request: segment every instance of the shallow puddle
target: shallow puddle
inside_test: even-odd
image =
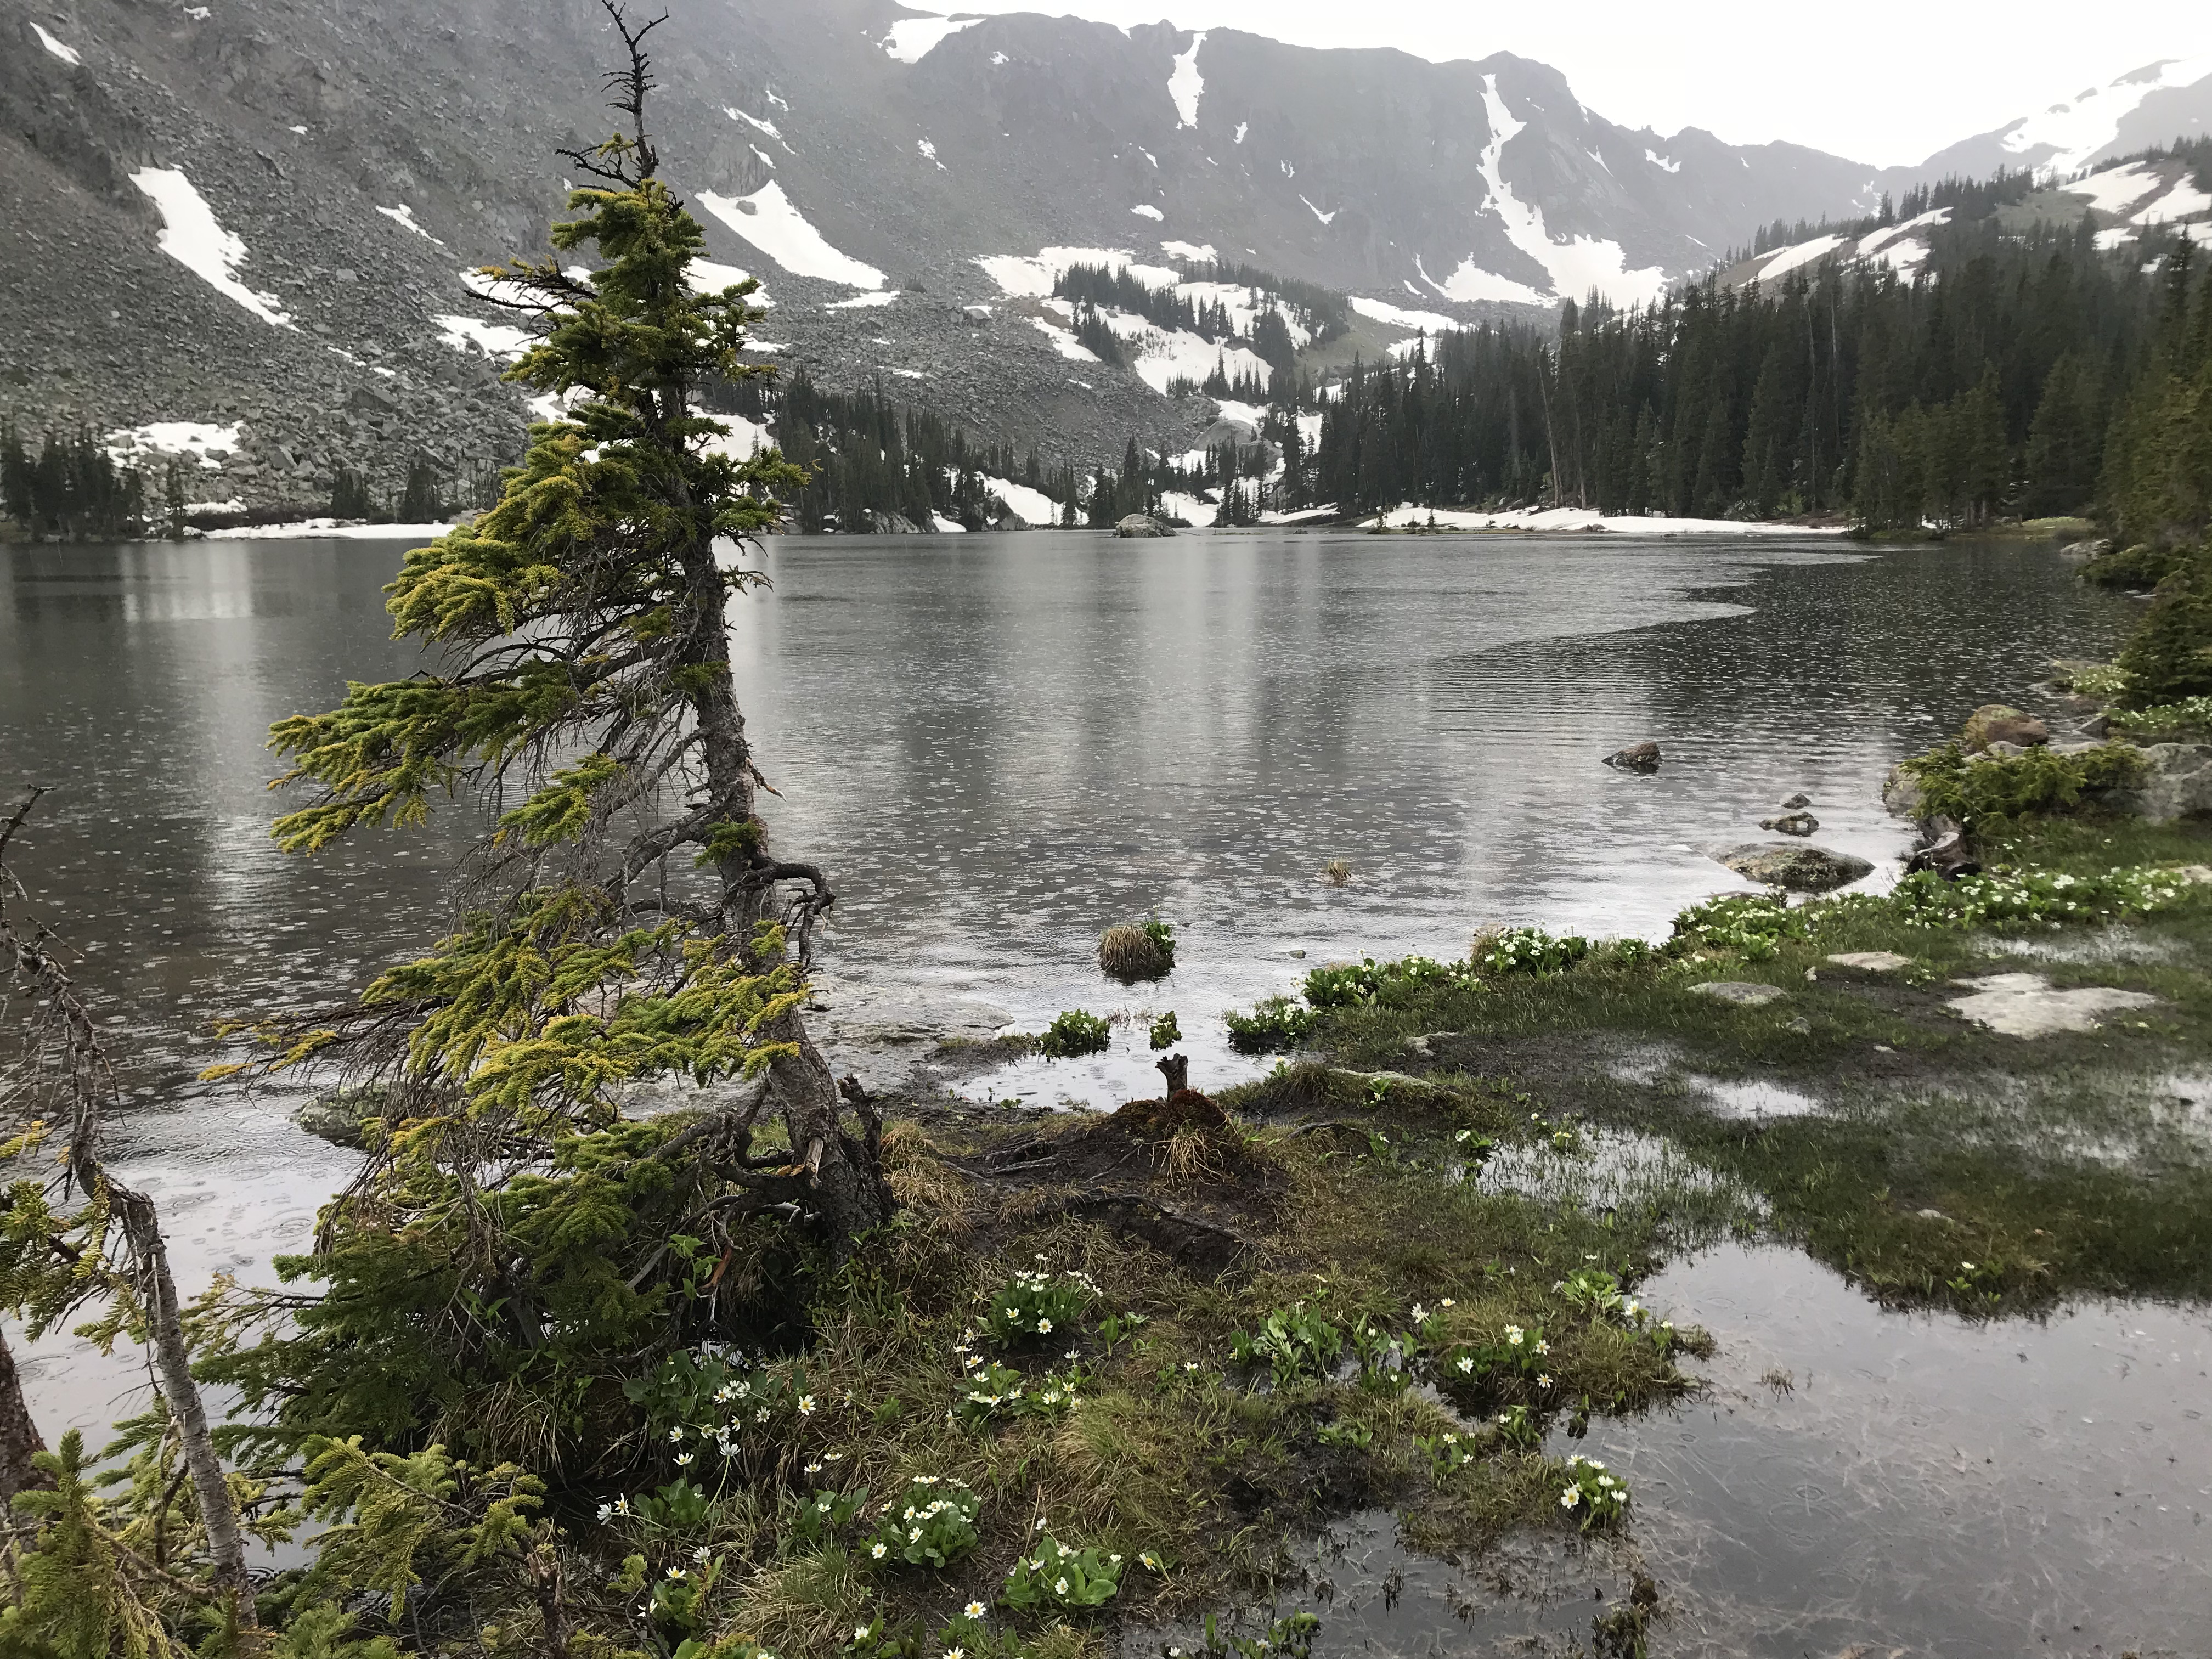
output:
[[[1638,1420],[1594,1419],[1586,1440],[1553,1443],[1601,1458],[1630,1481],[1636,1505],[1624,1546],[1662,1585],[1665,1618],[1650,1632],[1653,1655],[1837,1656],[1859,1650],[1976,1659],[2034,1654],[2206,1656],[2212,1640],[2212,1312],[2143,1304],[2087,1305],[2040,1321],[1972,1324],[1949,1316],[1885,1313],[1816,1263],[1787,1249],[1727,1244],[1675,1266],[1643,1286],[1644,1300],[1680,1320],[1703,1322],[1721,1343],[1698,1398]],[[1401,1655],[1588,1650],[1593,1619],[1626,1594],[1628,1554],[1565,1539],[1532,1540],[1462,1569],[1403,1549],[1387,1516],[1362,1516],[1342,1522],[1313,1547],[1306,1600],[1325,1620],[1316,1652]]]

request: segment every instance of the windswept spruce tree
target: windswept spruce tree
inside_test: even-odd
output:
[[[726,605],[764,579],[717,552],[768,528],[805,475],[773,451],[735,459],[719,422],[694,412],[701,382],[764,373],[741,362],[752,283],[699,295],[687,275],[704,250],[701,229],[663,180],[645,116],[653,82],[642,27],[606,0],[628,56],[611,81],[627,130],[570,160],[601,182],[576,191],[551,240],[559,255],[599,254],[588,275],[553,258],[487,268],[504,303],[538,319],[539,337],[509,377],[565,400],[567,416],[533,427],[526,457],[482,518],[409,555],[387,600],[397,633],[443,653],[443,666],[396,683],[351,685],[340,708],[276,725],[270,742],[292,764],[279,783],[314,792],[275,826],[284,848],[310,854],[363,829],[420,824],[440,793],[501,805],[469,862],[463,925],[422,958],[389,969],[349,1006],[268,1021],[261,1068],[339,1067],[374,1105],[368,1169],[325,1213],[313,1255],[279,1260],[281,1272],[325,1282],[319,1298],[232,1297],[208,1373],[239,1385],[265,1420],[239,1437],[277,1449],[318,1432],[515,1455],[553,1474],[592,1456],[608,1413],[594,1392],[688,1341],[735,1334],[736,1304],[764,1297],[802,1249],[839,1258],[892,1209],[878,1159],[879,1121],[855,1084],[852,1117],[800,1018],[810,937],[834,896],[821,870],[775,857],[755,805],[764,781],[733,691]],[[726,1086],[715,1109],[679,1126],[623,1119],[623,1091],[656,1077]]]

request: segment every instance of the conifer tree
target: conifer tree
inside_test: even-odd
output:
[[[387,971],[356,1005],[271,1020],[272,1067],[337,1060],[389,1081],[389,1121],[432,1126],[386,1145],[386,1179],[404,1188],[413,1159],[458,1191],[471,1191],[495,1149],[531,1146],[571,1173],[598,1167],[594,1137],[617,1133],[623,1086],[657,1075],[764,1080],[685,1145],[712,1149],[713,1212],[724,1220],[782,1207],[811,1215],[839,1252],[890,1213],[873,1115],[860,1096],[856,1132],[799,1015],[812,932],[835,896],[818,867],[776,857],[755,805],[765,781],[733,692],[726,605],[765,579],[718,556],[717,538],[746,540],[771,526],[805,475],[772,449],[740,459],[724,452],[722,424],[696,411],[696,393],[712,376],[735,386],[765,371],[741,362],[753,283],[696,295],[686,278],[704,236],[664,179],[645,115],[653,77],[642,27],[604,0],[628,57],[610,82],[624,129],[592,150],[563,153],[598,182],[575,191],[551,238],[560,255],[596,249],[599,268],[578,274],[556,257],[486,268],[499,293],[541,331],[508,376],[539,392],[576,396],[564,418],[533,427],[525,460],[481,520],[411,552],[388,593],[396,635],[449,653],[445,670],[387,684],[353,684],[338,709],[279,723],[270,740],[313,798],[276,823],[280,845],[308,854],[365,827],[419,824],[437,793],[495,792],[508,805],[473,858],[470,908],[460,929],[422,959]],[[494,1251],[482,1261],[528,1347],[544,1310],[496,1283],[507,1268]],[[757,1157],[758,1121],[773,1106],[787,1144]]]

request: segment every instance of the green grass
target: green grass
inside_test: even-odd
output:
[[[1884,906],[1845,906],[1802,939],[1781,939],[1766,955],[1710,948],[1645,967],[1598,955],[1571,973],[1538,979],[1507,975],[1376,1007],[1322,1010],[1316,1039],[1341,1067],[1397,1070],[1420,1064],[1408,1040],[1423,1036],[1437,1066],[1478,1073],[1546,1113],[1667,1142],[1683,1158],[1645,1201],[1679,1212],[1712,1197],[1697,1171],[1757,1197],[1772,1230],[1890,1301],[1939,1303],[1979,1314],[2038,1310],[2069,1293],[2212,1295],[2212,1155],[2181,1127],[2164,1079],[2212,1067],[2212,887],[2193,889],[2176,908],[2122,925],[1987,931],[1917,926]],[[2121,866],[2212,863],[2212,830],[2094,819],[2042,820],[1985,842],[1984,859],[2088,876]],[[2058,987],[2097,985],[2152,993],[2159,1006],[2109,1018],[2101,1030],[2021,1041],[1971,1024],[1947,1009],[1962,979],[2019,970],[2042,973]],[[1686,1080],[1692,1077],[1771,1080],[1815,1095],[1822,1114],[1748,1122],[1717,1115]],[[1772,984],[1784,995],[1759,1008],[1718,1003],[1691,988],[1722,979]],[[1875,950],[1911,957],[1908,971],[1871,975],[1833,966],[1831,954]],[[2063,949],[2118,939],[2123,949],[2068,961],[2006,951],[2007,939]],[[1632,1085],[1614,1075],[1625,1056],[1662,1056],[1652,1082]]]

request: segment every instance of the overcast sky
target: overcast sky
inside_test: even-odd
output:
[[[1883,166],[1917,162],[1951,142],[1992,128],[2156,59],[2212,52],[2212,4],[2206,0],[2102,0],[2102,3],[1960,3],[1959,0],[1856,0],[1817,5],[1774,0],[1526,0],[1509,4],[1473,4],[1465,0],[906,0],[915,9],[945,13],[1043,11],[1126,25],[1167,19],[1187,29],[1224,26],[1320,47],[1393,46],[1439,61],[1508,51],[1561,69],[1585,105],[1610,120],[1670,134],[1686,125],[1702,126],[1735,143],[1787,139]]]

